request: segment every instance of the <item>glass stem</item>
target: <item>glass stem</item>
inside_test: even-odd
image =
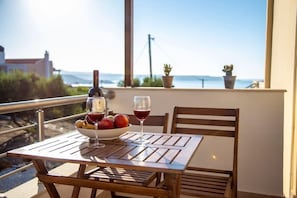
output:
[[[141,131],[140,132],[141,139],[143,139],[143,126],[144,120],[140,120]]]
[[[95,144],[94,142],[95,146],[99,146],[99,142],[98,135],[95,131]],[[94,126],[95,124],[95,129],[98,130],[98,122],[95,122]]]

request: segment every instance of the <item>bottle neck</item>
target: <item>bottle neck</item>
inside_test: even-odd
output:
[[[93,87],[89,89],[88,96],[89,94],[89,97],[97,96],[98,97],[104,97],[104,95],[100,87],[99,86],[99,72],[98,70],[94,70],[93,73]]]
[[[98,70],[94,70],[93,73],[93,88],[98,88],[99,86],[99,71]]]

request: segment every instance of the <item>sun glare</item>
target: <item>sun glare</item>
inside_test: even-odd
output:
[[[63,17],[72,16],[78,16],[80,12],[77,11],[82,9],[82,1],[80,0],[37,0],[39,1],[33,0],[28,0],[25,5],[28,6],[28,11],[34,21],[38,23],[43,23],[57,21],[57,19],[59,19]]]

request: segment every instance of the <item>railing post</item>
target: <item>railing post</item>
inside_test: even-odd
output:
[[[37,119],[38,135],[39,141],[45,140],[44,139],[44,111],[41,109],[39,109],[36,111],[37,115]]]

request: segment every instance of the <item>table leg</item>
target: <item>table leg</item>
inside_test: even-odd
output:
[[[48,173],[48,171],[45,165],[45,164],[46,163],[41,160],[32,160],[33,163],[37,172],[37,176],[40,175],[47,175]],[[45,187],[46,187],[47,191],[51,198],[58,198],[60,197],[58,192],[54,184],[52,183],[43,182]]]
[[[169,197],[172,198],[179,198],[180,196],[180,190],[181,180],[181,176],[180,174],[164,173],[164,183],[170,191]]]
[[[86,165],[84,165],[80,164],[79,169],[77,173],[77,178],[83,178],[84,176],[85,171],[86,167]],[[74,186],[72,194],[72,198],[78,198],[80,190],[80,186]]]

